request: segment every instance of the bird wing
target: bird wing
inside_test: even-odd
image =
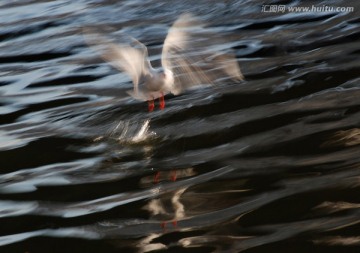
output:
[[[232,79],[237,81],[244,80],[235,57],[232,54],[223,52],[215,47],[221,43],[220,38],[215,33],[204,28],[205,25],[189,13],[182,15],[178,18],[170,29],[164,43],[162,54],[162,64],[164,68],[168,68],[174,73],[175,83],[172,93],[177,94],[186,89],[196,85],[202,85],[215,84],[217,80]]]
[[[114,67],[118,69],[127,73],[131,78],[133,82],[134,88],[134,95],[136,96],[138,93],[138,88],[139,84],[144,77],[150,73],[151,65],[148,59],[148,52],[146,46],[141,43],[137,40],[129,36],[122,35],[122,39],[126,42],[120,44],[116,44],[109,39],[98,31],[93,28],[85,28],[84,31],[84,36],[87,43],[98,52],[100,52],[101,57],[108,62]]]

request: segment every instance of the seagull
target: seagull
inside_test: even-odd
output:
[[[148,101],[148,108],[149,112],[153,111],[155,107],[154,100],[159,99],[159,107],[161,110],[165,108],[165,101],[164,96],[170,93],[177,95],[194,86],[213,85],[224,80],[240,81],[244,79],[234,55],[230,53],[224,52],[223,44],[218,41],[222,38],[215,33],[205,28],[205,24],[189,13],[184,13],[177,19],[169,30],[163,45],[161,59],[161,67],[156,69],[152,67],[148,57],[148,51],[146,46],[134,38],[123,35],[124,43],[117,44],[108,39],[98,31],[88,28],[84,30],[85,39],[88,44],[100,53],[101,57],[117,69],[127,73],[132,80],[133,84],[133,90],[127,92],[134,98],[141,101]]]

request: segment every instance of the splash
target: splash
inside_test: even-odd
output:
[[[146,140],[146,138],[150,135],[154,134],[153,132],[149,132],[150,124],[150,120],[148,119],[146,120],[145,120],[136,136],[135,135],[132,139],[133,142],[140,142]]]
[[[140,123],[139,122],[123,121],[124,120],[119,121],[117,125],[110,132],[109,137],[114,139],[121,143],[134,144],[146,142],[150,140],[156,136],[155,132],[149,130],[150,128],[150,119],[146,119],[146,120]]]

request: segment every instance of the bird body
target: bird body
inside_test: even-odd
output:
[[[160,70],[150,69],[149,73],[143,77],[143,79],[139,81],[141,85],[132,91],[127,91],[131,96],[138,100],[147,101],[155,99],[172,92],[174,89],[174,76],[171,70],[166,69],[164,70]]]

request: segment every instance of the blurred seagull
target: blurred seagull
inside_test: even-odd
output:
[[[162,67],[158,69],[153,68],[148,58],[148,52],[146,46],[130,36],[123,36],[128,42],[117,45],[104,37],[101,33],[90,28],[85,28],[84,31],[86,40],[89,45],[99,51],[103,59],[107,61],[116,68],[127,73],[131,78],[134,86],[133,90],[127,92],[135,99],[144,101],[148,101],[148,108],[150,112],[154,110],[154,100],[159,98],[159,108],[164,110],[165,106],[164,96],[169,93],[176,95],[191,87],[201,85],[208,85],[228,79],[235,81],[239,81],[243,80],[242,74],[235,58],[232,54],[222,52],[223,44],[219,43],[219,37],[214,36],[214,33],[204,28],[204,24],[190,14],[183,14],[178,18],[170,29],[164,43],[162,51],[161,62]]]

